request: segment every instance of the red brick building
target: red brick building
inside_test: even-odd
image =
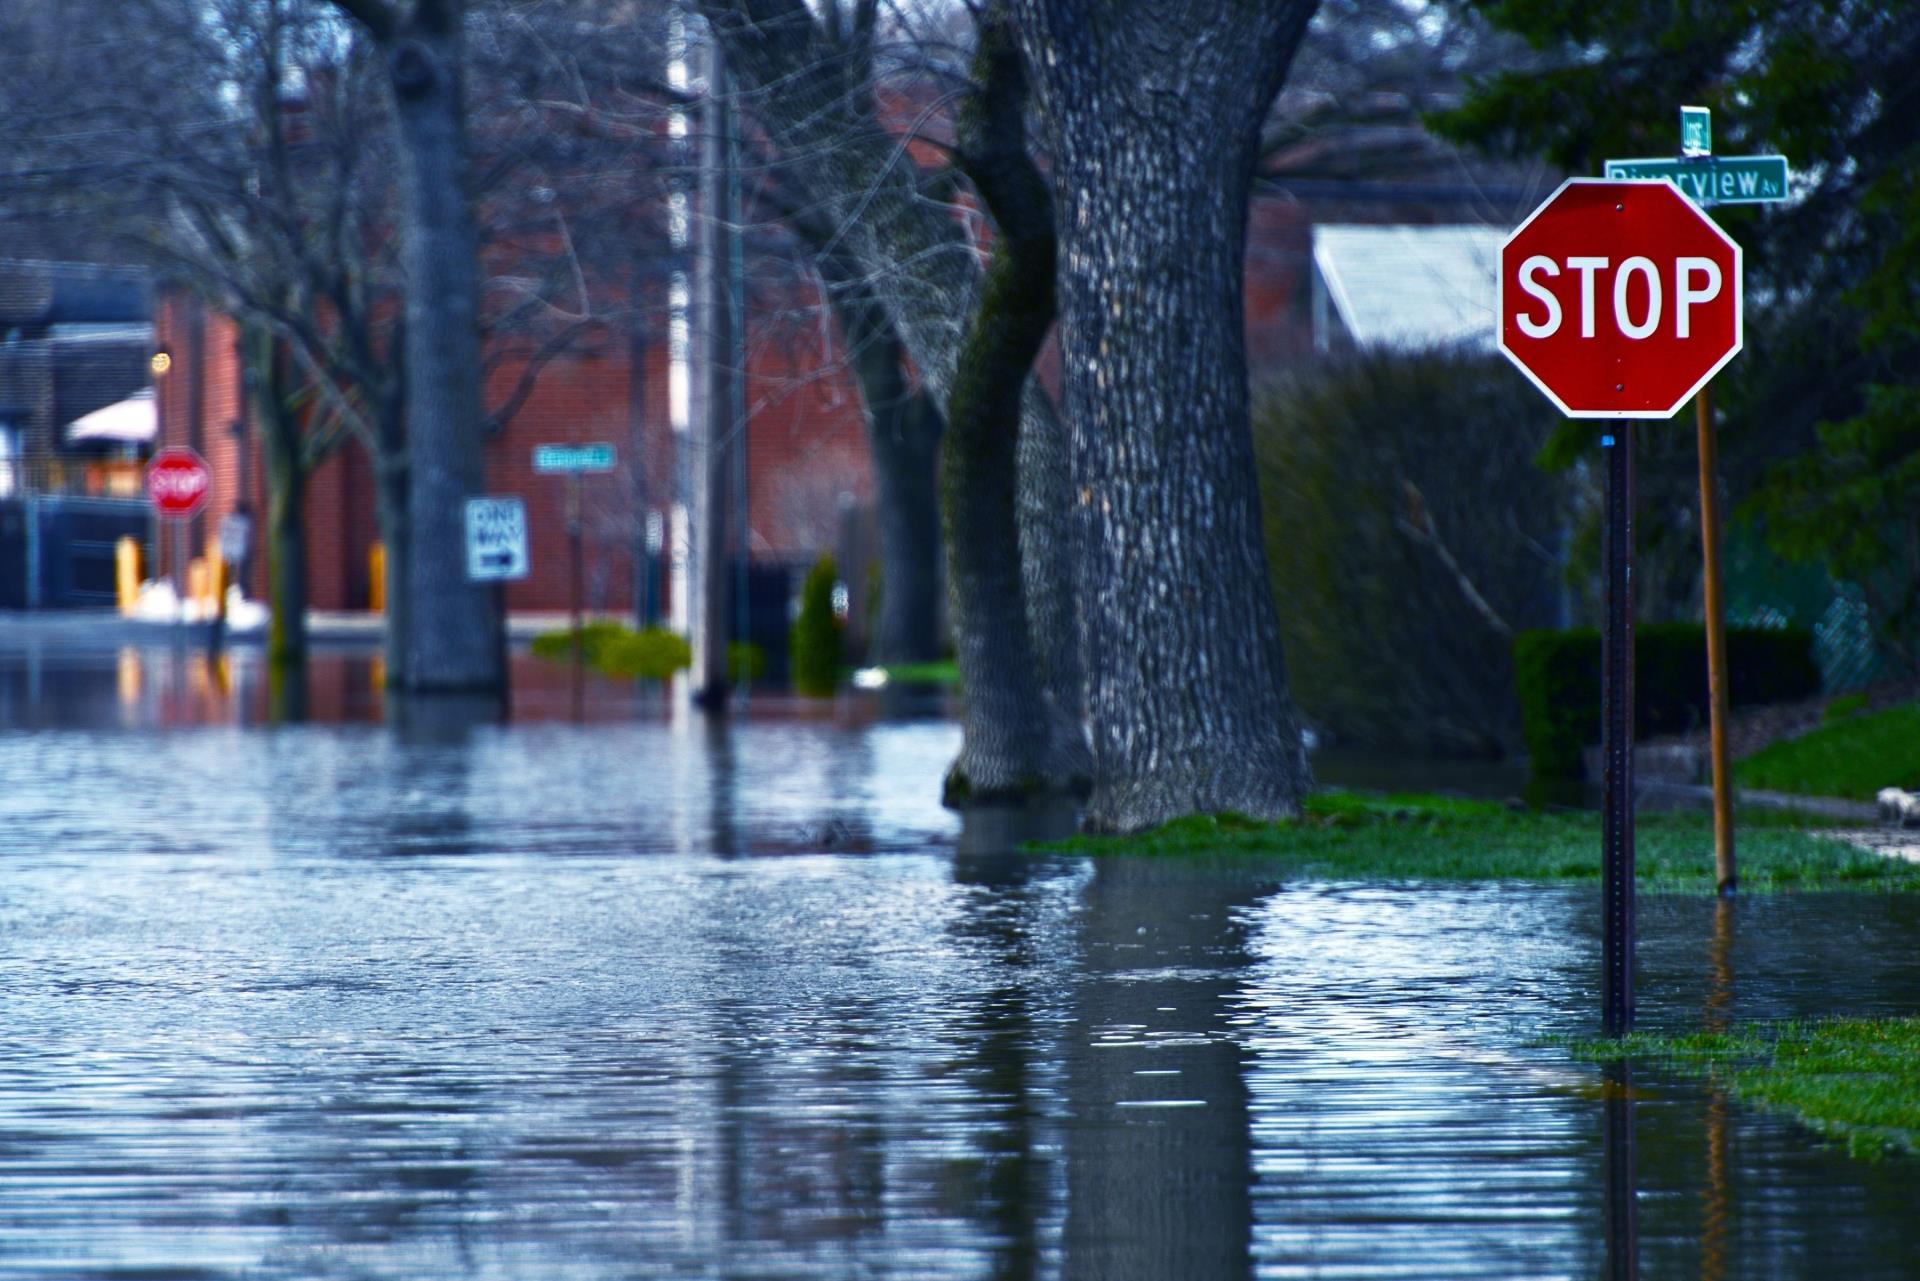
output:
[[[648,525],[664,533],[675,494],[666,323],[661,316],[656,333],[635,336],[609,328],[589,335],[547,366],[512,420],[486,446],[488,492],[521,495],[528,506],[533,573],[507,591],[512,610],[559,612],[569,607],[565,478],[533,473],[531,458],[536,444],[610,442],[619,451],[616,471],[581,479],[587,608],[631,612],[647,589]],[[872,487],[859,398],[824,310],[803,306],[749,317],[747,349],[749,541],[753,560],[800,566],[837,543],[841,508],[870,501]],[[1250,218],[1246,297],[1249,359],[1254,383],[1315,358],[1310,278],[1316,223],[1511,223],[1530,201],[1527,190],[1478,182],[1383,183],[1269,180],[1258,185]],[[193,524],[192,547],[204,550],[223,516],[242,503],[263,514],[266,504],[261,462],[247,419],[233,322],[173,293],[156,305],[156,342],[171,358],[171,370],[159,379],[159,444],[189,444],[205,456],[215,473],[210,502]],[[378,537],[372,472],[358,443],[349,441],[313,474],[307,498],[310,604],[318,610],[363,610],[375,601],[371,554]],[[488,382],[488,404],[506,400],[525,363],[511,356],[499,362]],[[263,558],[254,553],[245,570],[245,590],[256,599],[265,595]],[[654,554],[653,592],[667,579],[665,547]],[[164,539],[158,569],[171,573],[172,546]]]
[[[610,442],[618,454],[616,471],[581,477],[586,606],[631,613],[642,585],[649,514],[663,530],[674,496],[668,345],[608,330],[590,333],[544,367],[517,413],[485,446],[488,493],[520,495],[527,503],[533,572],[507,589],[510,610],[558,612],[569,608],[566,478],[533,472],[532,453],[538,444]],[[819,328],[784,326],[777,341],[750,340],[747,368],[749,536],[753,560],[802,564],[833,544],[833,516],[843,493],[864,504],[872,492],[858,391]],[[189,525],[192,555],[201,555],[226,515],[242,504],[258,516],[267,509],[264,470],[245,402],[236,324],[184,294],[169,293],[156,305],[155,338],[170,367],[158,380],[159,446],[188,445],[204,456],[214,476],[209,501]],[[371,553],[379,539],[372,468],[359,442],[348,440],[314,471],[307,492],[309,601],[316,610],[365,610],[375,602]],[[488,380],[487,403],[498,406],[510,396],[526,362],[513,353],[497,363]],[[252,553],[244,570],[244,591],[257,599],[266,595],[263,557]],[[175,549],[171,537],[160,539],[156,577],[172,575]],[[262,538],[255,520],[254,552]]]

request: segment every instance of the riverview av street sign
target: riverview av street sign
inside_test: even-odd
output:
[[[615,447],[609,443],[575,444],[541,444],[534,447],[532,460],[535,473],[604,473],[614,470],[616,458]]]
[[[1507,237],[1499,253],[1497,345],[1565,414],[1578,418],[1664,418],[1673,414],[1739,350],[1742,344],[1742,257],[1740,247],[1669,182],[1574,178],[1566,182]]]
[[[184,518],[192,516],[205,504],[210,488],[210,473],[204,460],[191,448],[171,447],[157,451],[145,471],[145,488],[153,507],[163,517]]]
[[[1788,168],[1786,157],[1779,155],[1728,157],[1618,159],[1605,161],[1604,172],[1607,179],[1669,179],[1699,205],[1710,205],[1778,202],[1787,198]]]
[[[524,502],[517,496],[468,498],[465,508],[467,578],[473,582],[494,582],[525,579],[529,568],[528,531]]]

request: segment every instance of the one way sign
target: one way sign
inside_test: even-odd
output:
[[[469,581],[480,582],[519,580],[527,577],[529,568],[527,525],[524,503],[518,496],[468,498],[465,507],[467,577]]]

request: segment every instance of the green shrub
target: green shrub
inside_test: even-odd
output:
[[[691,665],[691,650],[689,642],[678,634],[661,628],[653,627],[636,632],[629,631],[602,646],[596,666],[610,676],[663,680]]]
[[[606,645],[632,633],[619,623],[604,620],[586,622],[580,630],[583,657],[591,665],[598,665],[601,652]],[[541,633],[531,641],[531,650],[536,656],[557,661],[570,661],[573,654],[573,632],[571,628]]]
[[[1596,629],[1522,632],[1514,644],[1515,681],[1534,778],[1546,780],[1576,780],[1583,776],[1582,750],[1601,738],[1600,682],[1601,638]],[[1678,623],[1635,627],[1635,738],[1687,732],[1705,724],[1710,714],[1703,626]],[[1752,706],[1812,697],[1821,685],[1810,633],[1800,629],[1735,629],[1727,633],[1730,706]]]
[[[637,632],[611,621],[595,621],[580,629],[581,650],[585,662],[606,675],[625,678],[666,679],[690,665],[691,653],[687,640],[677,634],[660,628],[650,628]],[[532,652],[540,658],[562,662],[571,661],[573,653],[573,631],[568,629],[539,634],[531,643]]]
[[[791,629],[790,640],[793,686],[797,693],[813,697],[830,697],[837,686],[841,661],[841,626],[833,611],[833,593],[838,575],[831,555],[822,555],[809,572],[803,584],[799,614]]]
[[[1532,462],[1556,419],[1543,400],[1497,358],[1445,353],[1379,352],[1318,364],[1262,392],[1253,425],[1268,553],[1292,692],[1309,722],[1333,741],[1387,750],[1492,755],[1518,749],[1521,738],[1512,667],[1512,631],[1557,622],[1560,590],[1554,552],[1560,543],[1566,482],[1540,473]]]

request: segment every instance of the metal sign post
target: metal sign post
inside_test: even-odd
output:
[[[576,700],[581,693],[580,682],[584,664],[582,627],[583,621],[583,562],[581,492],[581,476],[585,473],[605,473],[614,470],[617,456],[615,445],[605,442],[586,444],[541,444],[534,447],[532,458],[534,470],[542,474],[564,474],[567,478],[566,521],[569,544],[569,579],[570,619]]]
[[[1607,460],[1605,498],[1604,599],[1605,621],[1602,644],[1603,860],[1603,1031],[1612,1037],[1630,1031],[1634,1020],[1633,964],[1635,851],[1634,832],[1634,628],[1632,595],[1633,525],[1633,425],[1629,422],[1601,437]]]
[[[506,681],[510,678],[506,583],[527,578],[529,569],[528,527],[524,503],[518,496],[470,497],[465,504],[466,564],[468,582],[491,584],[496,622],[496,646],[500,670],[503,675],[502,708],[510,708],[510,694]]]
[[[1603,757],[1602,1022],[1609,1036],[1631,1031],[1634,1018],[1634,689],[1632,420],[1671,417],[1742,347],[1742,259],[1739,246],[1667,181],[1571,179],[1507,237],[1500,250],[1497,346],[1569,417],[1622,420],[1602,437],[1606,468],[1604,567],[1606,617],[1602,648]]]

